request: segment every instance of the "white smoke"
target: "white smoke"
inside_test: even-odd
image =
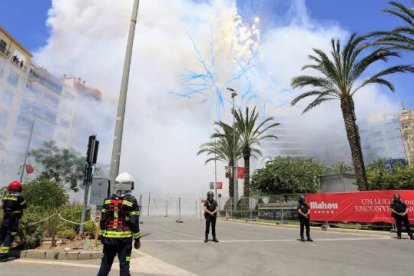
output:
[[[121,170],[130,172],[137,179],[138,189],[142,191],[163,192],[202,192],[208,190],[208,183],[214,180],[214,169],[212,165],[204,166],[205,156],[195,156],[200,145],[208,141],[213,128],[212,124],[216,117],[210,106],[200,104],[197,99],[187,99],[169,95],[173,91],[181,91],[182,75],[191,70],[199,70],[201,66],[188,34],[191,34],[205,56],[209,56],[211,29],[215,30],[214,40],[222,47],[231,47],[226,39],[234,32],[233,24],[239,17],[235,1],[214,0],[198,3],[188,0],[152,0],[140,2],[138,25],[136,30],[125,123],[121,164]],[[89,83],[100,88],[108,98],[117,99],[119,90],[127,36],[133,0],[114,0],[53,0],[47,23],[52,31],[45,47],[35,54],[35,61],[55,73],[81,76]],[[319,137],[333,127],[343,128],[338,102],[317,109],[304,116],[300,116],[301,108],[291,108],[288,104],[298,92],[281,92],[289,87],[291,79],[301,73],[301,67],[308,63],[307,56],[314,47],[329,50],[331,38],[345,38],[349,33],[336,25],[326,26],[317,25],[308,15],[303,1],[293,1],[289,12],[291,19],[288,25],[276,27],[261,34],[260,63],[255,70],[255,78],[251,80],[254,89],[266,103],[266,113],[291,117],[282,124],[296,123],[310,137]],[[359,94],[356,101],[358,115],[384,109],[395,109],[393,104],[373,87]],[[225,55],[216,55],[222,67],[217,70],[224,73],[235,70],[234,64],[228,62]],[[109,163],[112,146],[108,144],[100,148],[100,162]],[[219,180],[225,182],[222,164],[219,164]],[[225,105],[224,113],[228,112],[229,105]],[[223,115],[227,120],[229,115]]]

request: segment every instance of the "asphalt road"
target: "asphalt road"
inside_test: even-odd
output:
[[[266,226],[222,221],[217,222],[217,233],[220,243],[209,242],[204,245],[204,221],[185,219],[183,224],[175,223],[173,219],[163,218],[149,220],[144,217],[145,222],[142,226],[143,232],[151,234],[144,238],[143,251],[155,257],[191,272],[201,275],[367,275],[414,275],[414,241],[406,239],[398,240],[389,236],[350,234],[316,231],[312,231],[311,235],[315,242],[301,242],[297,240],[299,236],[299,229],[293,228]]]
[[[358,234],[312,231],[313,243],[298,241],[298,228],[291,228],[267,226],[220,221],[217,224],[217,232],[220,243],[204,242],[204,221],[184,218],[184,223],[176,223],[174,218],[153,218],[143,217],[144,223],[141,228],[144,235],[141,253],[135,253],[131,262],[132,275],[271,275],[383,275],[414,275],[414,242],[407,239],[399,240],[386,235]],[[63,262],[22,259],[7,263],[0,263],[0,275],[57,275],[61,276],[72,275],[96,275],[100,260],[81,262]],[[113,271],[111,275],[118,275],[118,271]]]

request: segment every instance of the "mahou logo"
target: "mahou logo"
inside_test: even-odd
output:
[[[338,203],[326,203],[323,201],[319,203],[314,201],[310,202],[310,208],[312,209],[316,209],[329,210],[338,209]]]

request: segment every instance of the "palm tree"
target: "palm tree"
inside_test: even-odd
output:
[[[383,77],[398,72],[412,72],[414,68],[407,65],[398,65],[387,68],[377,73],[360,80],[363,74],[370,66],[379,61],[388,61],[388,57],[399,57],[398,53],[388,48],[381,47],[373,50],[363,55],[369,44],[365,42],[366,37],[360,37],[353,33],[343,48],[340,41],[332,39],[332,46],[331,57],[321,50],[317,49],[313,49],[315,54],[308,57],[315,63],[304,66],[302,70],[309,68],[317,71],[321,75],[304,75],[296,77],[292,80],[291,85],[294,88],[311,87],[308,91],[303,93],[292,100],[291,104],[293,105],[306,98],[311,97],[315,97],[302,112],[304,113],[318,106],[323,103],[334,100],[339,100],[348,140],[350,145],[354,170],[357,178],[357,184],[360,190],[366,190],[367,184],[366,175],[361,147],[359,131],[356,122],[356,117],[353,96],[362,88],[370,84],[377,84],[384,85],[392,91],[394,91],[394,85]]]
[[[348,173],[352,172],[352,168],[353,167],[349,166],[343,162],[337,162],[329,168],[331,172],[342,175]]]
[[[225,123],[220,121],[215,123],[219,128],[215,128],[215,133],[211,135],[212,141],[202,144],[198,153],[196,154],[199,155],[206,152],[208,158],[205,162],[206,164],[212,161],[220,161],[226,163],[229,168],[234,168],[234,155],[237,159],[241,157],[239,142],[239,136],[236,132],[235,141],[236,147],[233,147],[233,127]],[[232,199],[234,196],[234,178],[235,174],[234,173],[229,176],[229,194]],[[236,154],[233,153],[236,148]]]
[[[249,197],[250,191],[250,160],[251,156],[256,157],[257,155],[261,156],[261,151],[257,148],[255,148],[256,145],[259,146],[261,141],[268,138],[273,138],[277,139],[277,136],[270,134],[264,134],[270,129],[280,125],[279,123],[273,123],[273,118],[271,117],[267,118],[260,123],[258,123],[258,119],[259,115],[255,107],[251,113],[247,106],[243,117],[241,109],[234,113],[235,119],[235,127],[236,127],[240,137],[240,144],[244,161],[244,166],[245,170],[244,175],[244,197]]]
[[[414,10],[405,6],[398,2],[392,1],[388,3],[393,7],[389,9],[382,10],[385,12],[396,16],[403,20],[406,24],[405,26],[401,26],[396,28],[391,31],[379,31],[373,32],[367,35],[377,37],[377,40],[372,44],[389,46],[395,48],[403,50],[414,51]]]

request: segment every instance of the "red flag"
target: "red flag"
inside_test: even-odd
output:
[[[244,178],[245,168],[243,167],[238,167],[238,179],[242,179]]]
[[[217,182],[217,187],[215,188],[220,189],[222,189],[222,184],[223,186],[222,182]]]
[[[32,165],[28,164],[26,166],[26,173],[29,174],[33,173],[34,171],[34,169]]]

